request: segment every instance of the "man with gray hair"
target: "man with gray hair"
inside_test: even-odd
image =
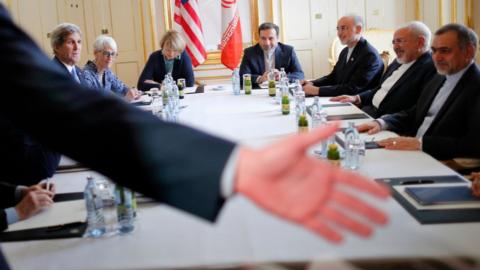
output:
[[[376,49],[371,46],[362,36],[363,26],[363,19],[359,16],[353,15],[341,17],[337,24],[337,33],[342,45],[347,45],[341,52],[338,60],[330,74],[315,80],[302,82],[304,91],[307,95],[322,96],[353,95],[358,94],[366,90],[371,89],[377,86],[381,78],[384,67],[383,63]]]
[[[52,30],[51,37],[51,45],[54,55],[53,61],[63,68],[78,84],[86,85],[84,73],[76,64],[80,61],[82,44],[82,34],[80,29],[77,25],[69,23],[61,23]]]
[[[422,22],[413,21],[395,31],[392,42],[397,58],[388,67],[381,80],[380,85],[373,89],[368,90],[355,96],[343,95],[332,98],[331,101],[349,102],[362,107],[363,110],[373,117],[379,117],[386,114],[391,114],[408,109],[414,105],[418,99],[424,87],[436,72],[432,59],[430,51],[430,45],[431,33],[428,27]]]
[[[372,134],[384,129],[392,130],[406,136],[387,139],[379,142],[380,145],[388,149],[403,150],[421,150],[440,160],[448,160],[456,158],[480,158],[480,141],[477,136],[480,132],[480,82],[480,70],[474,62],[476,52],[478,45],[478,38],[474,31],[460,24],[447,24],[436,31],[431,47],[433,60],[438,73],[429,82],[425,87],[415,106],[407,110],[390,115],[386,115],[379,119],[359,126],[359,131],[367,131]]]

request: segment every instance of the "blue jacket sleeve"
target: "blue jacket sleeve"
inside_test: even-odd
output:
[[[187,87],[192,87],[195,83],[193,68],[191,60],[188,54],[187,54],[185,50],[182,54],[181,61],[181,77],[185,78],[186,80]]]
[[[146,91],[153,87],[158,87],[159,85],[160,84],[156,84],[146,83],[145,80],[153,80],[154,72],[158,64],[155,59],[154,54],[151,54],[138,80],[137,87],[139,90]]]

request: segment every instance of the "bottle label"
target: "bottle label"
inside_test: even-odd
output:
[[[282,114],[286,115],[290,113],[290,104],[288,103],[284,104],[282,104]]]
[[[299,126],[298,128],[298,132],[300,133],[304,133],[308,132],[308,126]]]
[[[251,85],[246,85],[244,86],[245,92],[246,95],[251,94]]]

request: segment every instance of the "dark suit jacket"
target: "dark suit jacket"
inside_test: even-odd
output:
[[[279,70],[283,67],[290,81],[294,81],[296,79],[304,79],[304,74],[293,47],[279,42],[275,50],[275,68]],[[260,45],[256,44],[257,45],[245,49],[242,61],[240,67],[240,78],[243,79],[243,74],[251,74],[254,87],[258,86],[256,83],[258,77],[263,75],[265,71],[265,66],[264,53]]]
[[[153,80],[160,83],[163,81],[166,74],[164,57],[161,50],[152,53],[149,58],[139,78],[137,85],[139,90],[146,91],[153,87],[158,87],[158,84],[152,84],[143,82],[146,80]],[[174,80],[178,80],[180,78],[185,78],[187,86],[190,87],[194,85],[194,75],[191,60],[185,50],[181,55],[179,59],[175,59],[173,65],[172,76]]]
[[[444,160],[461,157],[476,158],[480,158],[480,142],[479,138],[480,130],[480,71],[474,63],[467,70],[457,84],[438,113],[433,122],[423,137],[423,151],[440,160]],[[383,117],[390,129],[408,136],[415,136],[425,117],[434,99],[445,80],[445,76],[439,75],[435,75],[431,81],[427,84],[419,99],[415,106],[408,110]]]
[[[11,21],[4,7],[0,4],[0,85],[5,95],[0,101],[0,115],[11,121],[14,125],[35,137],[38,141],[47,145],[101,173],[120,184],[163,202],[208,220],[214,220],[219,212],[224,200],[220,192],[220,180],[225,164],[236,144],[223,140],[197,130],[176,124],[163,122],[150,113],[141,110],[110,94],[102,94],[106,91],[85,91],[83,86],[73,82],[58,65],[53,64],[30,38]],[[12,100],[22,100],[22,106],[12,102]],[[29,79],[25,79],[24,74],[29,74]]]
[[[348,48],[344,48],[341,52],[338,60],[332,72],[328,75],[312,81],[315,86],[320,87],[320,96],[354,95],[358,94],[366,90],[375,88],[378,84],[382,75],[384,67],[383,63],[376,49],[371,46],[365,39],[361,38],[355,47],[347,64],[346,60],[348,53]]]
[[[0,171],[2,174],[2,178],[16,184],[31,185],[38,183],[39,181],[52,176],[55,172],[60,160],[60,154],[41,144],[36,141],[15,126],[0,113]],[[18,103],[17,106],[22,107]]]
[[[75,66],[75,70],[80,81],[80,85],[81,84],[85,86],[88,86],[88,84],[85,78],[86,75],[85,75],[83,70],[77,66]],[[59,68],[60,66],[66,74],[72,78],[72,76],[64,64],[55,56],[54,57],[52,60],[54,63],[58,64]]]
[[[16,187],[12,185],[1,182],[0,183],[0,232],[4,230],[8,227],[5,211],[3,209],[14,206],[15,204],[15,191]]]
[[[396,60],[389,65],[385,73],[382,77],[380,84],[376,88],[360,93],[359,95],[361,99],[362,109],[373,117],[376,118],[386,114],[391,114],[411,108],[417,101],[424,87],[436,73],[436,70],[429,52],[427,52],[420,56],[417,60],[395,83],[380,104],[378,108],[374,107],[372,103],[373,98],[385,80],[392,75],[393,72],[401,66]]]

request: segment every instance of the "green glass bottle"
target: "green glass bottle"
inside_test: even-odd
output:
[[[184,91],[186,84],[186,83],[185,79],[181,78],[182,79],[178,79],[177,84],[177,86],[179,90],[179,97],[180,99],[184,99]]]
[[[268,85],[268,92],[270,97],[275,97],[276,95],[276,85],[275,80],[269,80]]]
[[[298,121],[298,131],[299,133],[308,132],[308,120],[306,114],[301,114]]]
[[[290,104],[288,95],[283,95],[282,98],[282,114],[284,115],[288,115],[290,112]]]
[[[336,166],[340,166],[340,154],[338,150],[338,146],[334,143],[328,145],[327,158],[332,164]]]
[[[243,87],[246,95],[250,95],[252,90],[252,86],[251,75],[249,74],[244,74],[243,77]]]

